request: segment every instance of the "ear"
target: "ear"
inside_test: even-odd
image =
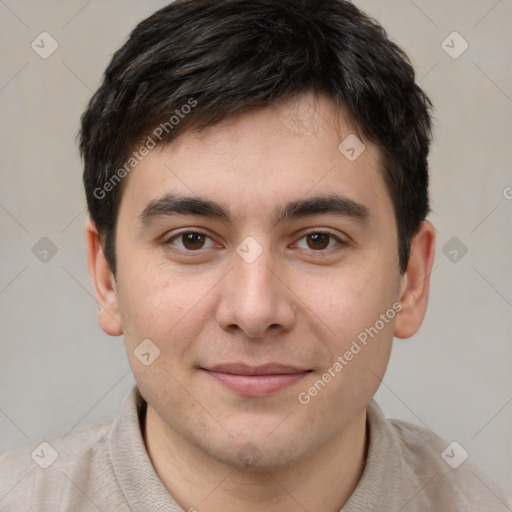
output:
[[[395,325],[394,335],[399,338],[408,338],[417,332],[423,321],[426,312],[430,283],[430,276],[434,259],[435,247],[435,227],[428,221],[423,221],[420,229],[417,234],[413,237],[407,271],[402,277],[400,300],[403,308],[398,315]]]
[[[95,225],[92,220],[88,220],[86,226],[88,267],[92,278],[99,309],[99,323],[104,332],[112,336],[118,336],[122,334],[123,330],[120,318],[115,280],[104,254],[99,235]]]

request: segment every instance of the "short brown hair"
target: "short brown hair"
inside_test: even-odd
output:
[[[81,118],[80,149],[84,164],[83,178],[90,215],[100,234],[105,255],[114,275],[116,270],[115,241],[116,222],[125,176],[137,162],[134,153],[142,144],[167,144],[188,129],[199,129],[214,125],[229,116],[268,106],[307,92],[326,94],[348,113],[355,126],[381,149],[385,182],[393,202],[398,232],[400,272],[407,269],[412,238],[429,212],[427,157],[431,140],[431,101],[415,82],[415,74],[408,58],[387,36],[383,28],[347,0],[177,0],[144,20],[133,30],[128,40],[115,54],[105,72],[102,83]]]

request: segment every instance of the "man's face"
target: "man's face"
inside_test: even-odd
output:
[[[116,241],[117,269],[116,292],[129,360],[141,393],[169,436],[219,461],[242,467],[248,451],[263,469],[284,468],[314,453],[326,443],[332,442],[362,414],[377,389],[388,362],[395,321],[388,312],[399,299],[401,283],[398,264],[397,233],[392,203],[385,186],[377,147],[365,140],[366,149],[352,162],[337,147],[353,130],[346,119],[340,119],[331,101],[305,96],[302,101],[291,102],[231,119],[200,133],[187,132],[168,147],[151,151],[129,175],[120,205]],[[171,213],[182,196],[219,204],[229,217],[217,216],[196,201],[196,213]],[[260,368],[261,372],[282,375],[236,376],[262,365],[284,365],[295,368]],[[344,198],[349,207],[336,210],[325,198]],[[304,202],[319,199],[311,208],[286,208],[287,204]],[[149,343],[136,350],[148,338],[161,351],[157,359],[145,366],[157,354]],[[361,333],[372,327],[363,345]],[[221,368],[213,369],[217,365],[247,365]],[[318,385],[326,371],[331,376]],[[161,199],[172,194],[174,202]]]

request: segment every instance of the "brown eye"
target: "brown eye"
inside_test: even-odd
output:
[[[202,233],[198,232],[184,232],[172,237],[168,242],[174,245],[174,244],[181,249],[188,251],[196,251],[205,248],[205,245],[210,238],[206,235]],[[181,240],[181,243],[175,244],[175,241],[178,241]]]
[[[322,250],[328,247],[331,235],[324,233],[316,233],[312,234],[306,235],[307,239],[308,247],[314,250]]]
[[[326,252],[331,250],[341,249],[348,244],[333,234],[322,231],[314,231],[309,233],[304,234],[300,240],[294,245],[301,249],[311,250],[317,252]]]
[[[190,250],[195,250],[200,249],[204,245],[205,237],[204,235],[197,233],[189,233],[184,235],[183,236],[183,243],[184,247]]]

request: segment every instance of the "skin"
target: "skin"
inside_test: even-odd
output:
[[[246,510],[256,511],[339,510],[349,498],[363,472],[366,454],[366,409],[384,376],[394,337],[410,338],[422,324],[428,301],[429,279],[434,257],[435,229],[425,220],[413,240],[407,273],[399,273],[397,230],[392,203],[382,178],[379,149],[360,135],[367,149],[352,163],[338,149],[339,143],[356,130],[328,98],[308,96],[232,118],[206,130],[186,132],[169,146],[153,149],[128,176],[120,207],[116,233],[117,273],[115,280],[106,262],[94,223],[87,224],[88,260],[100,308],[99,321],[106,334],[124,336],[128,358],[139,388],[148,405],[144,436],[148,452],[160,479],[185,511],[192,507],[202,512]],[[269,396],[245,397],[221,385],[199,367],[239,361],[252,365],[276,362],[313,370],[295,384]],[[273,210],[289,201],[337,193],[368,207],[368,222],[327,213],[275,222]],[[138,217],[148,204],[165,193],[197,196],[224,204],[233,217],[228,221],[194,215],[160,216],[146,226]],[[308,390],[366,328],[399,301],[403,309],[305,406],[298,401],[298,393]],[[133,352],[148,337],[160,349],[160,356],[149,366],[142,365]],[[263,251],[253,263],[247,263],[235,250],[246,237],[254,237]],[[237,452],[249,442],[259,456],[257,462],[248,468]],[[193,246],[182,237],[170,238],[187,230],[204,232],[209,236]],[[326,244],[312,242],[309,233],[330,233]]]

